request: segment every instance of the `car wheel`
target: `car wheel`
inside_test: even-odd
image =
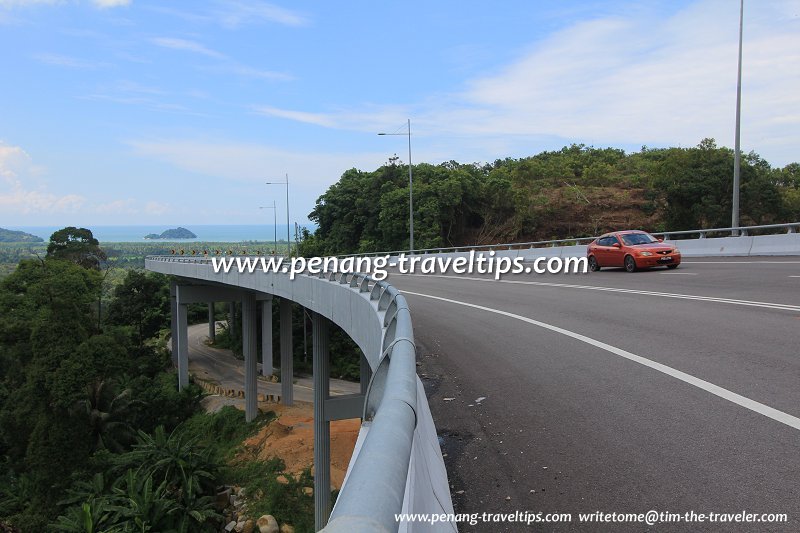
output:
[[[632,256],[629,255],[625,257],[624,264],[625,268],[627,272],[634,272],[637,270],[637,266],[635,260]]]
[[[593,255],[588,258],[589,267],[590,271],[595,272],[599,271],[601,268],[596,259]]]
[[[666,268],[671,269],[675,269],[680,265],[676,264],[671,264],[666,266],[668,267]]]

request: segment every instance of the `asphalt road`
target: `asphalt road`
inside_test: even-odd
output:
[[[458,524],[461,531],[579,530],[590,531],[800,531],[800,258],[690,259],[673,271],[660,269],[629,274],[614,268],[584,275],[507,275],[499,282],[477,276],[390,275],[389,281],[405,293],[411,308],[423,380],[443,447],[456,513],[532,511],[574,513],[571,524],[540,524],[533,528],[496,524]],[[651,527],[645,524],[577,524],[577,512],[644,513],[651,510],[675,513],[788,513],[788,524],[661,523]]]
[[[188,327],[189,363],[189,369],[192,374],[228,389],[244,390],[244,362],[232,355],[231,351],[212,347],[206,344],[208,337],[208,324],[197,324]],[[295,401],[313,403],[313,378],[306,376],[295,376],[293,397]],[[331,395],[351,394],[360,392],[360,384],[336,379],[331,379],[329,389]],[[269,382],[265,377],[258,375],[258,393],[281,395],[281,384]],[[257,372],[261,372],[261,364],[259,363]]]

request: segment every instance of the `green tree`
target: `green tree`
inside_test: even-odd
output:
[[[105,252],[100,248],[98,240],[94,238],[91,230],[84,228],[78,228],[70,226],[57,231],[52,234],[47,248],[47,256],[52,258],[68,260],[85,268],[99,269],[101,263],[107,259]]]

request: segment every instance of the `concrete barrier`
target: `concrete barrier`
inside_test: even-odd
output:
[[[753,241],[749,256],[769,256],[782,255],[787,256],[796,255],[800,255],[800,233],[787,233],[789,234],[756,236],[752,237]]]

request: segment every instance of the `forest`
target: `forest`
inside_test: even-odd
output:
[[[135,269],[128,270],[104,300],[103,294],[106,254],[88,229],[67,227],[53,234],[42,257],[21,260],[15,270],[0,282],[0,518],[0,531],[132,532],[140,531],[178,532],[219,531],[222,516],[217,493],[226,483],[249,488],[252,494],[262,494],[260,504],[282,522],[294,524],[298,532],[313,529],[313,498],[304,492],[311,479],[308,471],[299,477],[285,473],[280,459],[239,461],[235,453],[240,442],[272,419],[270,412],[246,425],[242,411],[229,407],[208,415],[201,408],[202,389],[192,385],[179,392],[165,341],[169,328],[169,278]]]
[[[641,229],[653,231],[730,227],[734,151],[717,145],[713,139],[704,139],[698,146],[689,148],[643,148],[636,154],[614,148],[598,148],[574,145],[520,159],[502,159],[489,164],[448,162],[437,165],[417,164],[413,166],[415,245],[417,249],[475,244],[490,244],[592,236],[615,229]],[[349,170],[319,198],[308,218],[318,226],[314,233],[305,232],[302,253],[307,256],[408,249],[408,167],[393,161],[373,171]],[[794,162],[782,168],[773,168],[755,152],[742,155],[740,200],[741,226],[795,221],[800,219],[800,164]]]

